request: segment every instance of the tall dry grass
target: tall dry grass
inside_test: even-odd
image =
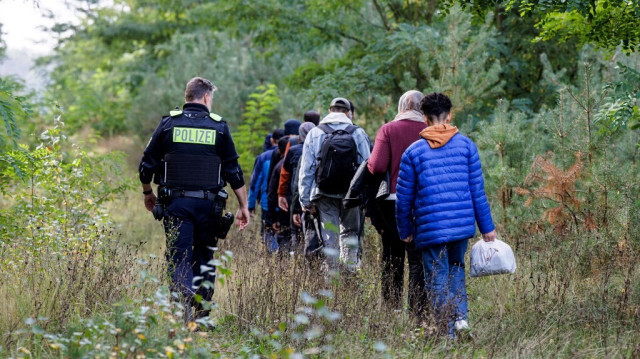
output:
[[[286,329],[273,341],[299,352],[320,345],[329,345],[332,351],[314,355],[324,357],[496,357],[545,358],[568,357],[609,357],[632,358],[640,357],[640,272],[637,244],[633,239],[620,246],[620,233],[589,232],[561,235],[551,229],[504,238],[513,247],[518,261],[517,274],[467,279],[472,339],[451,341],[433,333],[432,321],[415,319],[406,307],[400,312],[387,308],[382,298],[380,279],[380,238],[368,224],[364,237],[363,267],[354,275],[328,276],[317,263],[310,263],[298,255],[268,255],[260,242],[259,225],[255,221],[245,233],[233,232],[229,239],[218,242],[220,251],[233,251],[232,272],[223,285],[217,282],[214,300],[218,305],[212,314],[219,324],[211,334],[211,343],[220,350],[210,355],[236,356],[265,355],[271,351],[264,338]],[[164,239],[161,226],[142,208],[142,200],[137,192],[131,192],[111,208],[121,236],[114,235],[107,246],[95,249],[82,256],[60,259],[44,254],[11,272],[3,272],[0,284],[0,344],[12,352],[21,345],[33,345],[19,331],[25,327],[25,318],[48,317],[46,330],[58,332],[81,318],[101,317],[113,312],[116,304],[139,298],[166,283],[164,265]],[[327,289],[333,293],[332,298],[325,298],[327,308],[341,314],[339,319],[323,326],[330,339],[301,340],[295,336],[294,317],[304,307],[303,292],[318,297]],[[152,273],[161,281],[138,287],[141,270]],[[159,330],[157,340],[172,341]],[[149,254],[156,258],[148,263]],[[273,349],[274,356],[283,353]]]
[[[225,286],[217,288],[215,300],[220,306],[215,315],[224,319],[224,329],[245,338],[254,328],[267,333],[277,331],[281,322],[291,322],[292,316],[301,305],[302,292],[315,293],[327,288],[335,294],[327,306],[341,314],[341,319],[334,323],[334,352],[331,357],[363,357],[380,354],[374,347],[376,343],[384,342],[393,357],[467,356],[544,358],[567,357],[640,357],[640,271],[638,251],[631,248],[618,248],[616,238],[604,238],[597,231],[571,235],[560,235],[552,230],[505,238],[514,248],[518,262],[517,274],[467,279],[472,340],[449,341],[444,337],[434,334],[432,321],[413,318],[406,306],[402,313],[389,309],[383,301],[380,284],[379,237],[369,225],[365,233],[363,267],[355,276],[343,275],[336,280],[326,280],[326,275],[319,267],[299,256],[268,255],[261,244],[258,226],[254,224],[248,232],[220,242],[219,248],[234,252],[233,274]],[[284,341],[294,349],[302,344],[294,340]]]
[[[142,272],[147,273],[162,279],[165,273],[162,252],[158,238],[152,235],[160,233],[132,207],[125,206],[125,198],[112,204],[113,216],[125,225],[113,228],[96,227],[92,236],[91,231],[69,234],[69,241],[80,236],[87,245],[80,248],[75,246],[53,252],[45,244],[28,243],[29,235],[19,236],[5,244],[2,265],[0,269],[0,341],[0,354],[2,348],[9,349],[18,347],[28,338],[22,331],[27,327],[26,320],[40,318],[45,330],[59,331],[74,321],[110,312],[115,303],[141,297],[153,288],[139,285]],[[21,248],[38,245],[42,247],[32,251],[24,251],[24,259],[12,260],[5,253],[14,253]],[[127,192],[126,197],[133,196],[132,192]],[[7,246],[18,248],[9,251]],[[136,221],[143,226],[135,226]],[[149,257],[152,253],[161,254]],[[130,238],[129,234],[137,234]]]

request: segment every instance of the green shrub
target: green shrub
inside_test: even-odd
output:
[[[234,134],[234,140],[240,157],[239,162],[246,175],[250,174],[255,156],[261,152],[265,135],[273,131],[274,127],[278,122],[275,118],[274,114],[280,101],[277,91],[277,87],[272,84],[258,86],[255,93],[251,94],[246,104],[243,123],[238,126],[238,130]]]

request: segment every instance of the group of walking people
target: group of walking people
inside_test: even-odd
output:
[[[300,250],[310,257],[321,257],[328,268],[342,268],[352,272],[360,267],[364,216],[368,215],[382,239],[382,289],[384,299],[391,308],[401,309],[406,256],[409,269],[409,308],[420,317],[428,310],[443,321],[442,325],[452,337],[457,331],[468,330],[464,256],[470,239],[476,234],[476,222],[485,241],[493,241],[497,237],[485,193],[481,167],[476,145],[452,126],[451,100],[442,93],[423,94],[413,90],[400,96],[396,118],[380,127],[373,145],[364,130],[354,124],[355,109],[352,102],[344,98],[336,98],[331,101],[328,114],[323,118],[315,111],[305,112],[303,124],[296,120],[288,120],[282,129],[276,129],[265,139],[265,151],[257,157],[251,178],[249,209],[255,211],[256,201],[262,206],[263,238],[268,251],[285,253]]]
[[[496,234],[484,188],[481,166],[476,145],[452,126],[451,100],[442,93],[423,94],[417,91],[408,91],[399,99],[397,116],[379,129],[373,145],[364,130],[354,124],[355,106],[347,98],[334,98],[329,105],[329,112],[323,119],[315,110],[305,113],[303,123],[292,119],[265,137],[264,152],[255,159],[248,198],[243,175],[229,127],[221,116],[211,112],[216,87],[207,79],[195,77],[186,85],[184,106],[171,111],[159,124],[144,151],[139,168],[145,207],[164,223],[167,239],[167,258],[173,289],[184,301],[187,321],[207,316],[210,308],[202,303],[212,300],[215,274],[212,248],[217,247],[217,239],[225,238],[234,216],[224,212],[228,194],[224,189],[228,184],[239,201],[235,219],[240,231],[247,227],[258,202],[261,207],[263,241],[268,251],[284,253],[301,250],[307,257],[319,257],[327,268],[354,272],[360,267],[364,216],[368,215],[382,238],[382,287],[385,300],[391,308],[401,309],[405,255],[409,263],[409,307],[417,316],[428,310],[443,323],[441,327],[452,337],[460,330],[468,330],[464,256],[470,239],[475,235],[477,225],[485,241],[495,241]],[[152,181],[158,185],[156,196],[151,185]]]

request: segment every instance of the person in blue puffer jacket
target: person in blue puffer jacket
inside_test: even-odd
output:
[[[484,240],[488,242],[497,238],[491,212],[484,190],[484,182],[477,148],[473,141],[459,133],[457,128],[450,124],[452,117],[450,112],[452,104],[449,98],[441,93],[430,93],[422,99],[420,106],[428,127],[420,132],[421,138],[410,146],[402,155],[397,187],[396,216],[400,238],[409,244],[414,239],[416,248],[421,251],[427,293],[437,317],[450,336],[454,337],[456,332],[469,330],[467,319],[468,306],[465,284],[464,257],[468,244],[468,239],[475,235],[477,224]]]

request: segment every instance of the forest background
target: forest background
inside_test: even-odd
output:
[[[451,356],[456,357],[640,357],[640,207],[638,166],[640,75],[640,3],[636,0],[552,1],[274,0],[179,1],[119,0],[107,3],[90,0],[69,2],[83,15],[77,23],[59,23],[48,30],[58,43],[53,54],[39,59],[36,66],[51,75],[44,93],[32,93],[17,77],[0,77],[0,296],[0,355],[23,357],[365,357]],[[515,250],[519,267],[515,275],[469,280],[470,316],[474,340],[450,342],[433,334],[429,321],[415,321],[406,310],[389,311],[381,301],[379,236],[366,225],[364,267],[355,279],[337,277],[327,282],[299,257],[275,258],[264,254],[257,225],[220,243],[214,331],[202,332],[178,320],[181,308],[172,302],[163,268],[164,238],[161,227],[143,208],[135,169],[143,148],[160,118],[182,102],[185,82],[197,75],[211,79],[218,88],[212,110],[228,119],[247,178],[266,133],[313,108],[326,115],[328,101],[340,95],[356,103],[356,121],[373,139],[380,125],[394,118],[398,97],[408,89],[446,92],[454,102],[454,123],[479,145],[488,194],[499,233]]]

